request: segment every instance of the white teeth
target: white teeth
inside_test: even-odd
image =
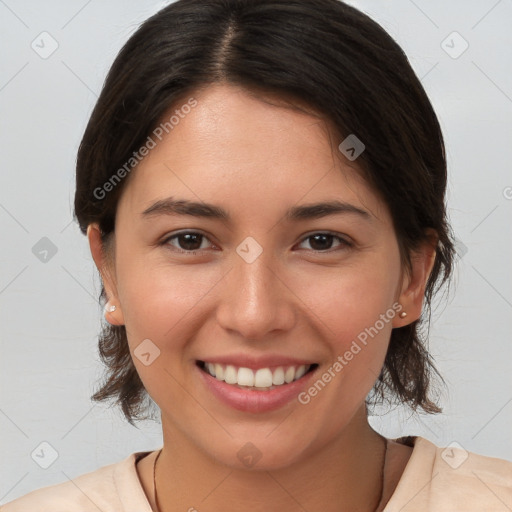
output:
[[[294,367],[290,367],[286,370],[284,378],[286,383],[291,383],[293,380],[295,376],[295,369]]]
[[[219,364],[215,364],[215,374],[216,378],[220,380],[224,380],[224,370],[223,366]]]
[[[212,376],[216,376],[215,367],[215,365],[211,363],[207,363],[208,370],[209,372]]]
[[[229,384],[236,384],[237,382],[237,371],[234,366],[228,365],[225,370],[224,377],[225,382]]]
[[[246,386],[254,386],[254,380],[255,378],[254,373],[251,369],[242,367],[241,366],[238,370],[238,375],[237,382],[239,385]]]
[[[207,372],[218,380],[223,381],[229,384],[262,389],[272,389],[276,386],[287,384],[299,379],[307,373],[311,366],[309,365],[301,365],[297,367],[291,366],[286,368],[281,366],[274,369],[274,372],[269,368],[261,368],[255,371],[249,368],[243,367],[238,368],[232,365],[224,365],[217,363],[205,363],[204,367]]]
[[[268,387],[272,386],[273,382],[272,373],[269,368],[263,368],[258,370],[257,370],[255,375],[254,382],[254,386],[260,388]]]
[[[272,377],[272,384],[275,385],[280,385],[284,384],[285,380],[284,370],[283,367],[279,367],[273,372]]]
[[[298,367],[295,373],[295,380],[298,379],[303,376],[306,372],[306,366],[304,365],[302,365]]]

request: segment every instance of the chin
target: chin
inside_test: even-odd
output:
[[[296,463],[306,456],[307,445],[303,445],[304,439],[299,436],[292,438],[288,437],[284,439],[276,434],[265,434],[261,435],[239,437],[225,442],[223,446],[217,443],[215,452],[211,450],[211,445],[203,447],[207,453],[219,463],[236,470],[257,471],[272,471],[284,469]]]

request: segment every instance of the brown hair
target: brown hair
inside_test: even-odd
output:
[[[126,179],[107,189],[104,185],[123,169],[171,107],[188,95],[209,84],[222,82],[274,94],[283,98],[293,98],[319,112],[343,135],[355,134],[367,147],[357,161],[366,180],[390,208],[404,268],[409,268],[411,252],[426,238],[426,228],[433,228],[439,236],[434,265],[425,290],[425,309],[420,320],[393,330],[384,365],[372,391],[376,399],[395,397],[415,410],[419,407],[429,413],[442,412],[430,396],[434,374],[442,380],[426,347],[432,297],[450,279],[454,255],[453,237],[446,217],[445,194],[447,177],[444,144],[438,120],[427,96],[401,48],[378,24],[356,9],[336,0],[178,0],[145,21],[126,43],[113,63],[84,134],[77,156],[75,214],[84,235],[90,223],[98,222],[106,249],[114,233],[116,207]],[[146,392],[131,359],[125,327],[106,324],[99,337],[99,351],[107,370],[104,383],[92,398],[97,401],[114,398],[131,424],[134,419],[144,419]],[[106,298],[102,286],[100,302]]]

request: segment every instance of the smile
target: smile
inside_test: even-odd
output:
[[[289,366],[279,366],[275,368],[265,367],[257,369],[253,369],[245,367],[239,367],[228,364],[223,364],[200,361],[197,363],[201,369],[219,381],[239,387],[252,389],[258,391],[268,391],[280,386],[286,385],[298,380],[317,366],[316,364]]]

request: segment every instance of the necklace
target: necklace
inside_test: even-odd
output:
[[[377,506],[373,512],[377,512],[381,504],[383,498],[384,490],[384,486],[385,478],[384,480],[385,473],[384,468],[385,470],[385,465],[387,454],[388,442],[387,438],[383,438],[385,439],[385,446],[383,460],[381,470],[381,486],[380,497]],[[156,464],[159,457],[163,449],[160,449],[154,462],[153,469],[153,494],[155,501],[156,508],[156,512],[160,512],[156,490]]]

